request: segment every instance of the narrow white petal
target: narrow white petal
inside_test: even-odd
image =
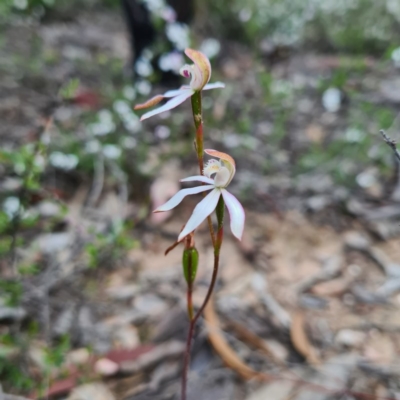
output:
[[[210,184],[214,184],[214,180],[205,176],[199,175],[195,176],[193,176],[185,178],[180,180],[181,182],[185,182],[198,181]]]
[[[175,97],[181,94],[185,93],[189,91],[191,91],[190,87],[181,87],[180,89],[172,90],[170,90],[164,93],[163,96],[164,97],[166,98]]]
[[[225,84],[221,82],[213,82],[215,83],[207,84],[205,85],[202,90],[209,90],[217,88],[224,88],[225,86]]]
[[[178,192],[169,200],[166,203],[159,207],[155,210],[152,212],[162,212],[170,210],[177,206],[187,195],[197,194],[205,191],[213,189],[215,187],[212,185],[203,185],[205,186],[200,186],[192,188],[183,189]]]
[[[245,214],[244,210],[242,206],[235,196],[234,196],[225,189],[222,189],[222,194],[230,215],[230,224],[231,230],[234,236],[240,240],[241,240],[244,228],[245,218]]]
[[[192,214],[178,238],[178,242],[179,241],[193,231],[214,211],[216,207],[221,194],[221,192],[219,189],[215,189],[207,195],[195,208]]]
[[[186,90],[179,95],[175,97],[174,97],[165,104],[162,106],[144,114],[141,118],[140,120],[142,121],[153,116],[169,110],[174,108],[182,103],[194,93],[194,91],[192,90]]]

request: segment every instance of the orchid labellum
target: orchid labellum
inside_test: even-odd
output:
[[[211,76],[211,66],[207,57],[199,51],[191,49],[186,49],[185,54],[193,61],[193,65],[184,65],[180,71],[181,75],[187,78],[191,78],[190,84],[182,86],[180,89],[168,91],[162,95],[158,95],[152,98],[143,104],[139,104],[134,107],[135,110],[143,109],[151,107],[159,103],[165,98],[170,98],[170,100],[162,106],[144,114],[141,118],[142,121],[153,116],[172,109],[179,105],[198,91],[226,87],[222,82],[208,83]]]
[[[206,165],[204,169],[204,175],[193,176],[180,180],[182,182],[198,181],[207,184],[200,186],[191,188],[183,189],[178,192],[167,202],[163,205],[157,208],[154,212],[162,212],[170,210],[174,208],[188,195],[195,194],[211,190],[211,192],[197,205],[178,238],[179,241],[192,232],[214,211],[221,196],[222,196],[230,214],[230,225],[233,235],[241,241],[243,232],[245,219],[244,210],[238,199],[225,189],[229,184],[234,176],[236,171],[235,162],[232,157],[225,153],[209,149],[204,152],[219,159],[211,159]]]

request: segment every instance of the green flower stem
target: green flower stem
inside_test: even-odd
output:
[[[191,344],[193,337],[195,325],[198,319],[199,319],[208,303],[212,295],[217,279],[219,267],[219,261],[220,251],[223,240],[223,222],[225,206],[224,200],[221,196],[216,208],[218,227],[217,235],[214,246],[214,263],[211,281],[205,298],[200,308],[190,321],[189,330],[187,338],[186,349],[184,359],[184,364],[182,378],[182,385],[181,400],[186,400],[187,378],[190,361],[190,356]]]
[[[181,399],[186,400],[187,384],[187,379],[190,361],[191,344],[193,339],[195,324],[202,314],[211,297],[217,280],[219,265],[219,259],[223,238],[223,223],[225,204],[222,196],[221,196],[216,207],[216,211],[218,226],[217,236],[215,236],[211,216],[207,218],[214,251],[214,263],[211,281],[205,298],[202,305],[193,317],[192,290],[192,283],[190,278],[188,282],[187,300],[189,317],[190,321],[187,339],[182,376]],[[195,142],[200,174],[204,176],[204,161],[203,126],[202,113],[201,92],[197,92],[192,95],[191,100],[194,122],[196,130],[196,137]],[[188,273],[191,277],[191,264],[188,267]]]
[[[210,299],[217,280],[218,271],[219,267],[219,248],[217,252],[214,249],[214,263],[213,272],[209,288],[203,303],[191,321],[190,321],[184,357],[184,362],[182,376],[181,400],[186,400],[187,383],[187,379],[190,361],[190,355],[191,345],[194,333],[194,329],[197,321],[202,314]],[[220,245],[222,245],[223,232],[223,228],[221,228],[218,233],[220,234]]]
[[[196,149],[199,166],[201,175],[203,173],[204,166],[203,155],[204,151],[203,138],[203,129],[202,108],[202,104],[201,91],[194,93],[191,98],[192,109],[195,127],[196,129]]]
[[[196,130],[196,136],[195,140],[196,146],[196,150],[199,168],[200,174],[204,176],[204,151],[203,130],[202,107],[202,102],[201,91],[194,93],[191,98],[192,109],[194,122]],[[207,216],[207,220],[213,247],[215,247],[215,236],[211,216]]]

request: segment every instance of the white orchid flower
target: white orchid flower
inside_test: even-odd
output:
[[[199,51],[191,49],[186,49],[185,54],[195,63],[191,65],[186,64],[181,68],[180,73],[183,76],[187,78],[191,78],[190,84],[181,87],[180,89],[168,91],[162,95],[157,95],[146,102],[135,106],[135,110],[143,109],[151,107],[157,104],[165,98],[170,98],[170,100],[162,106],[144,114],[140,120],[142,121],[153,116],[172,109],[179,105],[198,91],[225,87],[223,82],[208,83],[211,76],[211,67],[210,62],[206,56]]]
[[[163,205],[157,208],[154,212],[163,212],[168,211],[176,207],[186,196],[211,190],[211,192],[197,205],[178,238],[179,241],[192,232],[214,211],[221,196],[221,194],[230,214],[230,227],[232,232],[235,237],[241,240],[244,228],[245,216],[244,210],[238,199],[226,190],[226,189],[235,174],[235,162],[232,157],[225,153],[210,149],[206,149],[204,152],[219,159],[211,159],[206,165],[204,169],[204,175],[193,176],[180,180],[184,182],[198,181],[207,184],[200,186],[191,188],[183,189],[178,192],[167,202]]]

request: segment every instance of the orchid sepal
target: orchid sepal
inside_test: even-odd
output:
[[[185,189],[183,189],[179,191],[170,199],[164,204],[153,211],[155,213],[168,211],[174,208],[181,203],[184,198],[188,195],[196,194],[209,190],[213,189],[215,187],[212,185],[205,185],[203,186],[196,187]]]

